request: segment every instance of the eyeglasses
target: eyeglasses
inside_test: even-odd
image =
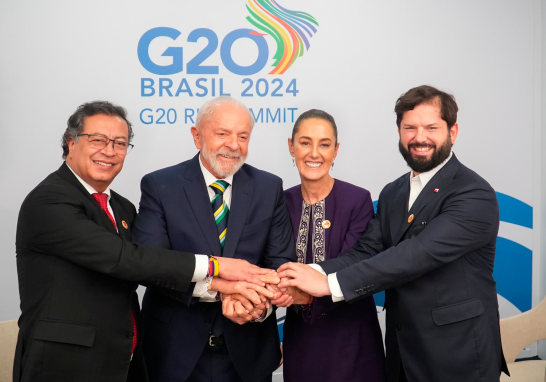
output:
[[[116,153],[126,155],[129,153],[134,146],[133,144],[130,144],[123,140],[116,140],[110,139],[105,136],[96,134],[83,134],[83,133],[76,136],[87,136],[88,140],[90,144],[91,148],[98,149],[102,150],[108,146],[110,142],[113,142],[113,146]]]

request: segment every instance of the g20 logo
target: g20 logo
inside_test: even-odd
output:
[[[310,46],[310,39],[317,30],[318,23],[314,17],[305,12],[289,10],[281,6],[274,0],[248,0],[246,7],[249,13],[246,20],[263,33],[246,28],[236,29],[226,35],[220,43],[217,34],[209,28],[199,28],[192,31],[187,38],[187,43],[194,43],[203,38],[207,40],[207,45],[196,55],[188,60],[185,70],[187,74],[219,74],[219,67],[215,65],[203,65],[204,61],[214,53],[220,44],[220,57],[222,63],[228,71],[237,75],[248,76],[260,72],[267,64],[269,57],[269,49],[268,44],[264,36],[270,36],[276,43],[276,51],[273,57],[273,68],[269,74],[283,74]],[[165,65],[160,65],[154,62],[149,54],[149,46],[156,38],[165,37],[175,41],[182,33],[174,28],[164,27],[158,27],[149,30],[143,34],[138,43],[138,57],[141,64],[147,71],[157,75],[173,75],[184,71],[184,51],[182,47],[169,47],[163,52],[162,56],[172,57],[172,63]],[[238,39],[248,39],[255,43],[258,49],[258,53],[253,64],[246,66],[242,66],[236,63],[232,56],[232,46]]]
[[[269,57],[269,48],[264,36],[249,29],[237,29],[227,34],[223,39],[220,45],[220,54],[221,60],[226,69],[237,75],[252,75],[261,71],[265,66]],[[149,47],[153,40],[159,37],[167,37],[175,41],[182,33],[176,29],[165,27],[158,27],[149,30],[143,34],[138,44],[138,57],[141,65],[150,72],[159,75],[170,75],[184,72],[184,54],[183,47],[169,47],[163,52],[162,56],[172,57],[172,63],[168,65],[159,65],[153,62],[149,54]],[[186,63],[186,74],[219,74],[219,67],[215,65],[203,65],[202,63],[218,49],[219,39],[215,32],[206,28],[200,28],[192,31],[187,38],[187,42],[194,43],[201,38],[207,39],[208,43],[201,51]],[[254,63],[248,66],[238,65],[231,56],[232,46],[238,40],[244,38],[249,39],[255,43],[258,49],[258,54]]]

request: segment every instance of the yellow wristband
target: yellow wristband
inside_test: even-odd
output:
[[[212,256],[211,260],[214,264],[214,272],[213,276],[215,276],[215,277],[219,275],[219,263],[217,259],[213,257]]]

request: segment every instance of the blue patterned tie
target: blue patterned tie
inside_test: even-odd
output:
[[[225,190],[229,187],[229,183],[223,180],[218,180],[210,185],[216,194],[211,202],[215,220],[218,231],[221,248],[223,248],[225,244],[227,229],[227,222],[229,213],[229,209],[223,197]]]

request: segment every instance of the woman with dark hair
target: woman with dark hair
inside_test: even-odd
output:
[[[286,201],[291,217],[299,263],[317,263],[339,256],[355,244],[374,214],[370,194],[367,190],[331,177],[329,171],[333,166],[338,152],[337,127],[332,116],[321,110],[312,109],[302,114],[295,123],[291,137],[288,141],[289,150],[300,174],[301,184],[285,191]],[[313,298],[296,288],[289,288],[287,292],[293,297],[295,306],[288,308],[284,328],[284,378],[285,382],[306,381],[381,382],[386,381],[384,366],[384,351],[374,298],[366,297],[354,304],[343,302],[333,303],[331,296]]]

